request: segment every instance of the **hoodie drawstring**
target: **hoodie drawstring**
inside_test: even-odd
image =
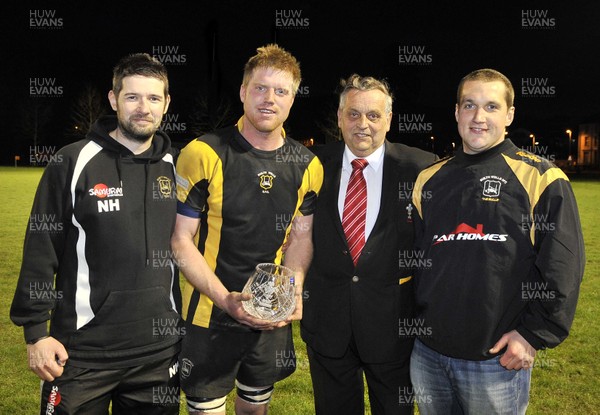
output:
[[[148,181],[148,168],[150,162],[149,160],[144,164],[145,170],[145,177],[144,184],[145,182],[144,193],[144,237],[145,241],[146,261],[146,267],[148,267],[150,263],[149,252],[150,251],[149,246],[148,234],[147,217],[147,206],[149,201],[147,199],[147,192],[149,184]]]
[[[116,159],[116,166],[118,177],[120,187],[122,188],[123,184],[122,180],[121,165],[121,160],[122,156],[120,153],[119,155]]]

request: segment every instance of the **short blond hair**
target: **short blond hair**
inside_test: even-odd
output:
[[[265,46],[257,48],[257,54],[251,57],[245,65],[243,77],[243,85],[247,86],[252,76],[255,69],[260,68],[273,68],[280,71],[284,71],[290,73],[293,79],[292,86],[292,93],[296,96],[301,80],[301,76],[300,65],[296,58],[287,51],[276,44],[269,44]]]

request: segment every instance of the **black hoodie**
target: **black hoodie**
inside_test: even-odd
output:
[[[176,202],[174,180],[174,158],[167,135],[159,131],[154,136],[151,148],[137,156],[108,135],[117,127],[116,116],[99,118],[85,139],[62,148],[47,167],[38,187],[26,233],[21,271],[11,310],[11,320],[24,328],[26,342],[48,334],[47,321],[51,320],[49,335],[60,341],[67,349],[70,364],[82,367],[124,367],[142,363],[174,353],[181,336],[179,317],[180,299],[177,271],[171,259],[170,239],[176,218]]]

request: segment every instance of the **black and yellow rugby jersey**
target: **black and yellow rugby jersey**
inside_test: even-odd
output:
[[[455,157],[441,161],[425,170],[418,176],[414,190],[416,245],[420,248],[422,263],[416,264],[415,278],[418,319],[428,330],[421,340],[431,348],[447,356],[471,360],[480,360],[492,358],[488,351],[505,333],[515,329],[536,349],[556,346],[567,337],[574,315],[585,261],[582,234],[576,202],[567,176],[548,160],[517,147],[508,139],[481,154],[471,155],[460,152]]]
[[[258,263],[282,263],[282,247],[291,229],[291,223],[297,215],[312,215],[323,178],[323,171],[319,159],[305,147],[286,137],[283,146],[273,151],[264,151],[256,149],[244,139],[235,125],[201,137],[189,143],[181,152],[177,164],[178,214],[201,219],[200,228],[195,241],[200,252],[227,289],[231,291],[241,291]],[[212,301],[186,281],[183,296],[183,318],[197,326],[214,328],[231,327],[249,330],[213,305]]]

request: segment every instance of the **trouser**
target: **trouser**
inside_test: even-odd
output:
[[[531,369],[507,370],[499,362],[500,356],[487,360],[475,361],[452,358],[438,353],[416,339],[412,354],[410,368],[415,395],[415,399],[421,415],[439,415],[443,414],[460,415],[501,414],[524,415],[528,404]]]
[[[66,415],[76,414],[95,415],[107,415],[112,400],[112,415],[177,415],[179,411],[179,374],[177,368],[177,355],[139,366],[118,369],[93,369],[74,367],[67,362],[63,374],[52,382],[42,382],[41,414]]]
[[[371,411],[372,415],[384,415],[413,414],[414,405],[409,370],[410,355],[396,361],[380,363],[365,363],[360,358],[353,341],[342,358],[333,358],[321,355],[307,345],[308,354],[315,401],[315,411],[317,415],[343,414],[348,415],[364,415],[364,387],[363,372],[367,382]]]

